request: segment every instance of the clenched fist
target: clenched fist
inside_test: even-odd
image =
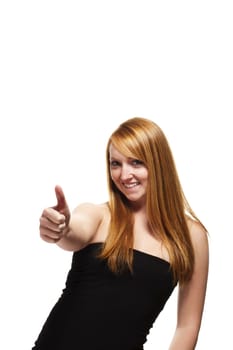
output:
[[[69,208],[66,201],[65,196],[61,187],[56,185],[55,192],[57,200],[57,204],[53,207],[51,207],[44,209],[40,218],[40,235],[43,240],[50,243],[56,243],[67,234],[69,230],[70,212]]]

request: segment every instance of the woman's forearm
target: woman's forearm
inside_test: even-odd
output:
[[[168,350],[194,350],[197,342],[198,336],[198,330],[194,327],[181,327],[176,329],[175,333],[170,346]]]

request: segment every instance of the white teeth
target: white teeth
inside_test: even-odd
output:
[[[124,184],[124,187],[128,188],[132,188],[138,185],[140,183],[138,182],[134,183],[128,184]]]

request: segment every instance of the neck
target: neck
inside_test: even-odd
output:
[[[138,213],[142,213],[146,214],[146,206],[144,201],[142,202],[138,202],[138,201],[136,202],[130,202],[130,206],[132,209],[132,210],[135,214]]]

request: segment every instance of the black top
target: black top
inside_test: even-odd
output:
[[[173,276],[168,262],[160,258],[137,250],[133,250],[133,275],[128,270],[120,275],[113,274],[109,269],[106,262],[96,257],[96,253],[101,249],[103,243],[93,243],[80,250],[73,253],[72,265],[68,275],[65,288],[60,298],[52,310],[35,344],[34,350],[142,350],[150,329],[174,289]]]

